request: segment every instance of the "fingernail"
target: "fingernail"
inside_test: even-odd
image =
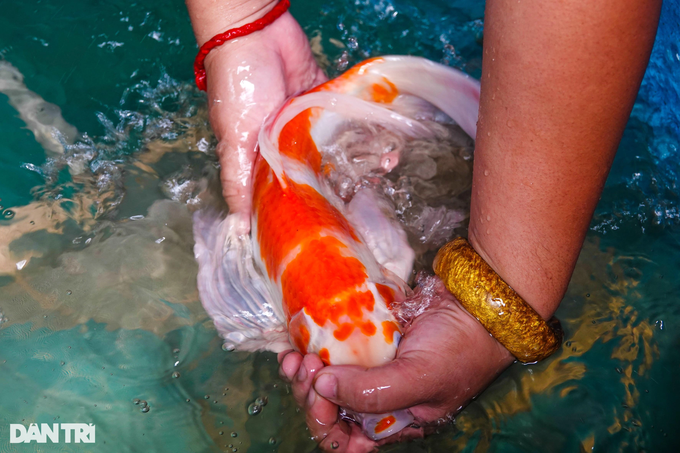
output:
[[[322,396],[329,399],[335,399],[337,396],[337,380],[335,376],[331,374],[323,374],[318,377],[314,386],[317,392]]]
[[[312,407],[316,400],[316,392],[313,388],[309,390],[308,399],[307,403],[308,407]]]
[[[304,363],[301,363],[297,375],[297,380],[300,381],[305,381],[307,377],[307,371],[305,366]]]

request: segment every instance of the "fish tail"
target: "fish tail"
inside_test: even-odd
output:
[[[474,139],[476,135],[476,124],[478,116],[480,91],[480,82],[458,70],[419,57],[399,56],[382,57],[367,69],[373,74],[383,76],[396,90],[400,94],[410,94],[426,100],[437,107],[448,115],[469,135]]]

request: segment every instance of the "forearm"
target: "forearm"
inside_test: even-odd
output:
[[[186,0],[187,7],[198,44],[201,45],[217,34],[225,31],[230,28],[238,27],[258,19],[275,6],[278,0]]]
[[[482,87],[473,179],[471,215],[469,234],[472,245],[497,273],[546,319],[555,311],[565,292],[644,73],[655,35],[661,0],[612,0],[601,2],[578,0],[559,2],[488,0],[486,6]]]

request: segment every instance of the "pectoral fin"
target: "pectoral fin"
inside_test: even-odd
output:
[[[409,281],[415,257],[415,253],[408,243],[406,234],[394,216],[394,208],[390,206],[386,200],[381,200],[379,196],[370,189],[363,189],[356,193],[348,206],[347,216],[355,230],[359,232],[371,252],[382,266],[395,274],[404,281]]]
[[[223,219],[215,213],[200,211],[194,215],[194,234],[195,240],[194,253],[199,266],[198,279],[199,294],[204,308],[213,320],[219,334],[225,341],[226,347],[244,350],[267,350],[278,352],[290,348],[287,331],[283,315],[274,302],[263,277],[258,271],[253,258],[253,249],[250,235],[238,235],[240,218],[238,215],[230,215]]]

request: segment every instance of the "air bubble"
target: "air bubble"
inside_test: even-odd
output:
[[[268,402],[268,397],[266,396],[261,396],[256,399],[255,403],[261,406],[266,406]]]
[[[72,295],[72,291],[71,290],[67,290],[66,293],[68,295]]]
[[[255,415],[259,414],[262,410],[262,406],[256,403],[251,403],[248,408],[248,414],[251,415]]]
[[[232,432],[231,435],[232,438],[235,438],[239,435],[235,432]]]
[[[231,352],[235,350],[235,345],[230,343],[225,343],[222,345],[222,349],[227,352]]]
[[[7,220],[11,219],[15,216],[15,212],[11,210],[7,209],[2,214],[3,218]]]
[[[150,408],[147,406],[145,406],[141,408],[141,412],[143,413],[146,413],[150,411]]]
[[[136,398],[133,401],[133,402],[135,405],[139,405],[141,401],[140,399]]]
[[[331,444],[331,448],[334,449],[334,450],[339,448],[339,443],[337,441],[333,441]]]
[[[173,372],[171,376],[173,377],[171,378],[178,378],[180,377],[180,373],[176,371],[174,372]]]
[[[276,439],[274,437],[270,437],[268,441],[269,444],[272,445],[276,444]]]

